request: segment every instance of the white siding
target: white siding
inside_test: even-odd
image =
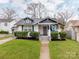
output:
[[[76,39],[79,43],[79,33],[77,33],[77,39]]]
[[[79,43],[79,27],[75,27],[76,35],[76,39]]]
[[[70,32],[71,30],[71,36],[73,37],[70,37],[74,40],[76,40],[76,33],[75,29],[71,27]]]
[[[0,23],[0,30],[8,31],[12,31],[10,29],[10,23],[8,22],[6,27],[5,24],[6,23]]]
[[[60,26],[62,25],[58,25],[58,32],[61,32],[62,30]]]
[[[39,32],[38,27],[38,25],[35,25],[34,27],[34,31]]]
[[[7,22],[7,26],[5,26],[5,22],[1,22],[0,25],[0,30],[9,31],[7,32],[12,33],[12,27],[13,27],[15,23],[16,23],[21,19],[16,19],[18,20],[14,20],[10,22]]]
[[[15,30],[18,31],[22,31],[22,26],[17,26],[19,27]]]
[[[70,23],[66,25],[65,30],[67,32],[67,36],[70,36],[71,38],[71,39],[79,41],[79,31],[78,27],[73,27],[72,25],[74,24]]]

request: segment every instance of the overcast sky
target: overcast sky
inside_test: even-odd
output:
[[[30,4],[28,3],[34,2],[35,3],[40,2],[46,6],[46,8],[54,13],[58,11],[61,12],[59,11],[65,10],[69,10],[75,12],[75,15],[78,15],[79,11],[78,9],[79,7],[79,0],[26,0],[26,2],[23,1],[25,0],[0,0],[0,8],[6,8],[4,7],[15,8],[13,9],[17,10],[18,15],[20,11],[20,16],[24,17],[22,16],[24,16],[23,10],[24,10],[26,5],[25,4],[25,3]],[[13,3],[10,2],[13,1]]]

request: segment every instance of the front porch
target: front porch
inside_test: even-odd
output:
[[[44,24],[41,23],[39,24],[38,25],[38,29],[40,30],[38,30],[40,33],[39,39],[42,40],[47,40],[45,41],[49,40],[50,42],[51,38],[51,32],[57,31],[57,30],[55,26],[57,24],[47,23],[48,24],[44,23],[46,24],[42,23]]]
[[[46,36],[50,35],[49,31],[52,31],[50,29],[50,25],[48,25],[42,24],[44,25],[38,25],[39,33],[40,31],[40,36]]]

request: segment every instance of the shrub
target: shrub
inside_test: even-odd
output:
[[[35,39],[39,39],[39,32],[30,32],[30,36]]]
[[[7,31],[0,31],[0,34],[9,34],[9,32]]]
[[[66,31],[66,38],[68,39],[72,39],[71,31]]]
[[[64,40],[65,40],[66,36],[66,32],[59,32],[60,36],[61,39]]]
[[[18,32],[14,32],[14,35],[18,38],[26,38],[28,36],[28,32],[24,31],[20,32],[22,31],[16,31]]]
[[[52,40],[58,40],[58,32],[52,32],[51,35]]]

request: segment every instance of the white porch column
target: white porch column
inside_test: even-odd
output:
[[[58,27],[58,32],[61,32],[61,29],[59,24]]]
[[[48,35],[50,41],[51,39],[51,33],[50,26],[49,24]]]
[[[50,30],[50,26],[49,24],[48,35],[49,37],[51,32]]]

